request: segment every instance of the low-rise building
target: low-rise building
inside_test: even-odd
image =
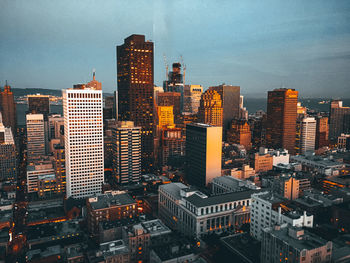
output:
[[[214,178],[212,182],[212,194],[221,194],[231,192],[236,192],[245,190],[249,189],[256,190],[262,189],[260,187],[256,185],[252,182],[248,180],[243,180],[230,176],[222,176],[220,177]]]
[[[266,172],[273,169],[273,158],[270,154],[266,153],[259,152],[254,154],[253,164],[254,166],[255,172],[259,173],[260,172]]]

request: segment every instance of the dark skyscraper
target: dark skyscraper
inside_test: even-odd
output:
[[[41,95],[37,94],[39,95],[28,95],[28,113],[35,114],[43,114],[44,116],[44,120],[46,121],[48,120],[48,116],[50,112],[50,99],[48,95]]]
[[[149,41],[145,41],[145,35],[132,35],[124,40],[124,44],[117,46],[117,66],[118,88],[118,112],[121,121],[133,121],[135,125],[141,127],[142,157],[142,172],[153,171],[154,144],[153,140],[154,136],[154,102],[153,98],[154,92],[154,76],[153,71],[154,67],[153,54],[153,42]]]
[[[16,104],[14,100],[14,96],[10,86],[9,86],[6,81],[6,85],[4,87],[4,91],[0,91],[0,110],[2,114],[2,119],[4,127],[11,127],[13,135],[17,134],[16,133]]]
[[[282,148],[287,149],[289,153],[294,154],[295,150],[296,126],[297,112],[297,108],[298,92],[293,89],[286,89],[277,89],[268,92],[267,113],[267,121],[266,140],[267,146],[271,147],[275,149]]]
[[[334,142],[337,141],[338,137],[342,133],[346,133],[350,131],[350,107],[343,107],[343,102],[339,100],[334,100],[332,101],[331,102],[330,108],[329,127],[329,139]]]
[[[209,89],[217,91],[220,95],[222,100],[223,114],[223,130],[224,140],[226,137],[226,131],[229,127],[231,123],[231,121],[235,118],[239,118],[240,102],[240,86],[236,86],[226,85],[223,84],[218,86],[210,87]]]

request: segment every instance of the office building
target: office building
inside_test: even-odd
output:
[[[223,84],[218,86],[212,87],[210,87],[209,90],[214,90],[218,92],[221,97],[223,110],[223,119],[222,124],[224,133],[229,128],[231,121],[235,118],[239,118],[240,108],[240,86],[236,86],[226,85]]]
[[[117,125],[113,130],[112,140],[113,154],[113,175],[117,183],[122,184],[132,183],[136,183],[140,181],[141,171],[141,127],[135,127],[133,122],[129,121],[120,121]]]
[[[329,144],[328,137],[329,139],[329,127],[328,123],[329,119],[328,117],[318,116],[316,118],[316,131],[315,148],[316,150],[325,146],[328,146]]]
[[[47,180],[51,180],[55,178],[55,172],[53,168],[52,160],[51,160],[47,158],[45,159],[38,160],[33,163],[29,164],[27,167],[27,193],[38,193],[39,189],[39,180],[45,180],[46,176]]]
[[[41,158],[41,157],[45,156],[46,152],[45,146],[46,139],[47,137],[45,131],[45,126],[44,115],[42,114],[27,114],[26,117],[27,142],[27,158],[29,162],[35,159]]]
[[[280,225],[282,226],[269,227],[263,231],[263,235],[261,249],[261,263],[268,263],[291,262],[295,263],[312,262],[319,262],[330,263],[332,256],[332,248],[333,246],[331,241],[326,241],[319,236],[304,229],[299,227],[293,227],[286,225]]]
[[[267,115],[267,119],[266,142],[268,146],[277,149],[282,148],[287,149],[290,154],[294,154],[295,150],[296,125],[297,113],[297,109],[298,91],[291,89],[283,89],[277,89],[268,92]]]
[[[300,180],[292,176],[288,175],[281,175],[280,177],[274,180],[274,188],[275,192],[281,196],[290,200],[294,200],[298,198],[299,198],[300,186]]]
[[[153,70],[154,66],[153,59],[153,42],[149,41],[145,41],[145,35],[132,35],[124,40],[124,44],[117,46],[117,63],[118,85],[118,108],[119,116],[121,121],[133,121],[136,127],[142,127],[141,134],[141,149],[142,159],[141,167],[143,172],[149,172],[153,170],[154,150],[154,108],[154,77]]]
[[[64,146],[59,145],[54,148],[53,153],[53,158],[54,156],[53,162],[53,166],[55,171],[57,187],[57,194],[66,194],[66,178],[65,159],[65,153]]]
[[[43,114],[44,116],[44,120],[47,121],[50,113],[50,97],[49,95],[45,95],[38,94],[34,95],[29,95],[27,96],[28,102],[28,113],[35,114]]]
[[[48,134],[49,140],[56,139],[61,139],[62,136],[64,132],[64,119],[62,115],[58,114],[53,114],[48,117],[48,125],[49,129]]]
[[[157,98],[157,106],[173,106],[173,112],[176,119],[180,119],[179,118],[181,114],[181,93],[177,92],[161,92],[163,93],[158,93]]]
[[[212,184],[212,194],[222,194],[232,192],[237,192],[247,190],[249,189],[256,190],[262,189],[256,185],[252,182],[248,180],[244,180],[240,179],[230,176],[220,176],[222,177],[217,177],[213,179]]]
[[[343,134],[343,133],[338,137],[338,141],[337,145],[338,149],[349,150],[350,150],[350,134]]]
[[[16,104],[14,100],[14,96],[10,86],[8,85],[6,80],[6,84],[3,91],[0,90],[0,111],[2,114],[2,120],[4,127],[11,127],[13,136],[17,135],[16,134],[17,124],[16,108]]]
[[[101,193],[104,180],[104,171],[103,116],[103,102],[101,84],[94,80],[86,85],[78,85],[74,88],[68,89],[62,91],[63,101],[64,123],[64,130],[65,152],[66,183],[67,197],[82,198]],[[88,84],[92,87],[88,89]]]
[[[259,152],[254,154],[253,165],[254,168],[256,173],[262,172],[266,172],[273,169],[273,157],[268,153],[264,153],[266,152],[259,151]]]
[[[277,150],[260,147],[259,150],[260,155],[269,154],[272,156],[273,162],[273,166],[277,166],[279,164],[289,165],[290,156],[287,149],[277,149]]]
[[[94,197],[88,198],[86,202],[87,212],[87,224],[89,232],[93,234],[97,234],[100,222],[108,221],[112,221],[124,219],[129,218],[133,218],[137,216],[137,204],[135,200],[131,198],[129,194],[121,191],[111,191],[104,194],[100,194]]]
[[[227,142],[237,144],[243,145],[248,152],[250,150],[252,146],[251,141],[251,132],[249,123],[244,119],[235,119],[231,121],[231,124],[227,132],[227,134],[226,138]]]
[[[210,233],[226,231],[234,231],[238,229],[244,224],[250,222],[249,214],[251,202],[251,196],[255,191],[251,190],[222,194],[220,195],[208,196],[201,192],[179,183],[162,184],[159,188],[159,201],[158,203],[160,219],[171,228],[178,231],[186,236],[199,238]]]
[[[2,114],[0,111],[0,181],[5,181],[9,180],[11,181],[15,181],[17,177],[17,160],[15,143],[11,127],[6,128],[2,121]]]
[[[244,96],[242,95],[240,95],[239,111],[239,113],[238,119],[243,119],[248,120],[248,110],[243,106],[244,104]]]
[[[181,63],[177,62],[176,62],[172,64],[172,71],[169,72],[167,76],[167,79],[168,80],[164,81],[163,86],[165,92],[178,92],[183,93],[184,77],[182,73],[181,72],[181,67],[182,67]]]
[[[221,166],[222,144],[222,127],[218,127],[204,124],[190,124],[186,125],[186,153],[187,169],[186,176],[188,183],[201,187],[208,185],[215,177],[221,176]]]
[[[183,112],[194,114],[197,114],[200,104],[201,96],[203,92],[203,87],[200,85],[185,85],[184,88],[183,110]]]
[[[214,90],[208,90],[204,93],[203,93],[201,97],[200,106],[198,110],[198,116],[199,122],[215,126],[222,126],[223,118],[223,110],[221,97],[219,93]]]
[[[350,111],[350,107],[343,107],[343,102],[340,100],[333,100],[330,105],[329,122],[329,139],[332,141],[336,141],[339,135],[340,137],[341,133],[349,133],[350,131],[350,117],[349,119]]]
[[[263,229],[268,227],[272,227],[279,224],[289,224],[290,226],[305,227],[313,227],[313,215],[308,215],[305,211],[302,213],[297,212],[299,211],[294,211],[285,206],[287,200],[270,192],[259,192],[261,193],[256,193],[251,196],[251,210],[250,234],[258,240],[262,240],[263,233]]]
[[[305,155],[307,153],[313,153],[315,149],[316,126],[316,122],[315,118],[311,117],[307,117],[302,120],[301,125],[301,139],[300,143],[301,145],[300,150],[301,148],[301,154]]]
[[[181,128],[169,127],[165,128],[163,128],[161,132],[160,147],[159,146],[160,152],[159,160],[161,168],[163,166],[169,165],[173,162],[177,160],[181,160],[181,158],[185,157],[185,139],[183,135],[183,132]]]
[[[174,119],[173,106],[159,106],[157,107],[158,119],[158,126],[157,124],[158,129],[162,129],[169,126],[174,126]]]

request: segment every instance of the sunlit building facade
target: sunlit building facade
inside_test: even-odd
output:
[[[185,85],[184,88],[183,108],[183,112],[194,114],[197,114],[200,104],[201,96],[203,92],[203,87],[200,85]]]
[[[44,115],[42,114],[27,114],[26,117],[27,142],[27,158],[29,162],[35,159],[41,158],[41,157],[45,155],[46,151],[45,147],[46,145],[46,139],[45,126]]]
[[[200,102],[200,106],[198,110],[198,117],[200,122],[202,123],[211,125],[216,126],[222,126],[223,122],[223,113],[222,100],[220,94],[214,90],[207,90],[206,92],[202,94],[201,100]]]
[[[301,125],[301,154],[306,154],[307,152],[312,153],[314,152],[315,148],[316,127],[316,122],[315,118],[311,117],[307,117],[302,120]]]
[[[4,127],[3,123],[2,122],[2,115],[0,111],[0,181],[4,181],[9,180],[13,181],[16,180],[17,174],[17,160],[15,143],[11,128],[9,126],[8,128]]]
[[[8,85],[6,80],[6,84],[3,91],[0,90],[0,111],[2,114],[2,120],[4,127],[9,127],[12,129],[12,133],[15,137],[17,125],[16,106],[16,102],[15,102],[13,93],[10,86]]]

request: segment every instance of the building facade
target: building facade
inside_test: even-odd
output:
[[[3,91],[0,90],[0,111],[2,114],[2,120],[4,127],[11,127],[13,136],[17,135],[16,134],[17,124],[16,108],[16,104],[14,100],[14,96],[10,86],[8,85],[6,80],[6,84]]]
[[[135,125],[142,128],[141,133],[141,147],[142,161],[141,166],[143,172],[149,172],[153,170],[154,151],[154,97],[154,76],[153,71],[154,67],[153,58],[153,42],[149,41],[145,41],[145,35],[132,35],[124,40],[124,44],[117,46],[117,64],[118,86],[118,107],[119,117],[121,121],[133,121]]]
[[[307,117],[302,120],[301,127],[301,139],[300,143],[301,145],[300,150],[301,148],[301,154],[312,153],[314,152],[315,148],[316,128],[316,122],[315,118],[311,117]]]
[[[349,133],[350,131],[350,107],[343,107],[343,102],[339,100],[333,100],[330,105],[329,124],[329,139],[332,141],[336,141],[339,135],[340,136],[342,132],[343,133]]]
[[[223,113],[222,100],[220,94],[214,90],[208,90],[202,94],[200,102],[200,106],[198,110],[198,118],[201,123],[203,123],[215,126],[222,126],[223,120]]]
[[[157,106],[173,106],[173,112],[175,117],[178,118],[180,117],[181,113],[181,93],[179,92],[161,92],[163,93],[158,93],[157,98]]]
[[[187,168],[186,177],[189,183],[201,187],[206,186],[214,178],[221,175],[221,166],[222,144],[222,127],[218,127],[199,123],[197,124],[190,124],[186,125],[186,154]]]
[[[42,114],[27,114],[26,117],[27,142],[27,158],[29,162],[35,159],[41,158],[41,157],[45,156],[46,152],[46,147],[45,149],[47,135],[45,132],[45,126],[44,115]]]
[[[325,146],[328,146],[329,144],[329,139],[328,141],[329,135],[329,127],[328,123],[329,119],[328,117],[318,116],[316,119],[316,131],[315,148],[316,150]]]
[[[250,150],[252,146],[251,139],[251,132],[249,123],[244,119],[235,119],[231,121],[231,124],[227,132],[227,134],[226,138],[227,142],[243,145],[246,149],[248,151]]]
[[[9,180],[11,181],[15,181],[17,177],[17,159],[15,143],[11,127],[6,128],[2,122],[2,115],[0,111],[0,181],[5,181]]]
[[[198,109],[200,105],[201,96],[203,92],[203,87],[200,85],[185,85],[184,88],[183,110],[183,112],[184,112],[192,114],[196,114],[198,113]]]
[[[64,124],[65,157],[66,179],[66,191],[67,198],[71,196],[75,198],[84,198],[102,192],[102,185],[104,181],[104,159],[103,126],[103,106],[102,89],[97,85],[91,85],[99,87],[96,89],[84,85],[69,89],[62,90],[63,100]]]

